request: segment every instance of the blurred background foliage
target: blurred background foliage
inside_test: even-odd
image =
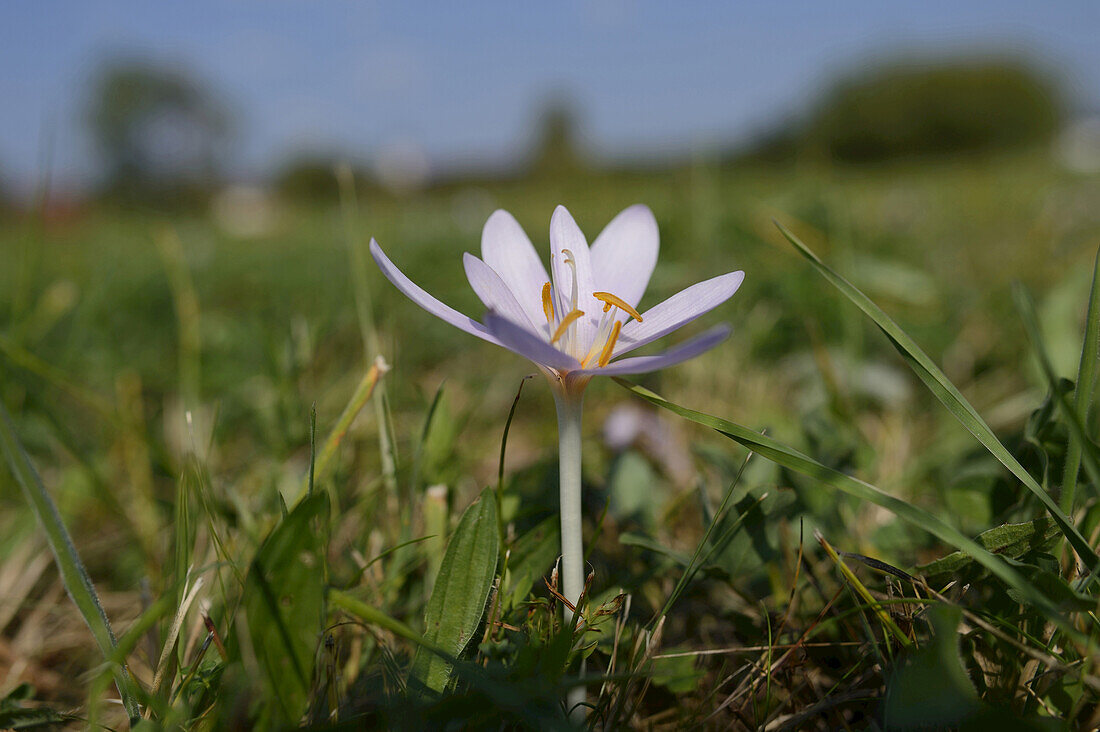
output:
[[[872,163],[896,159],[974,153],[993,153],[1049,143],[1064,122],[1065,104],[1054,82],[1015,60],[974,60],[943,61],[935,64],[896,62],[842,79],[825,93],[801,128],[793,133],[789,144],[797,151],[850,163]]]

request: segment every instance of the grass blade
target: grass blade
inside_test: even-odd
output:
[[[518,386],[516,394],[511,405],[505,425],[502,437],[498,468],[497,495],[497,499],[499,503],[504,479],[506,448],[511,425],[517,409],[525,382],[535,375],[529,374],[521,379]]]
[[[419,486],[424,450],[430,436],[435,417],[443,397],[446,382],[442,381],[438,387],[429,406],[416,447],[414,451],[410,477],[405,498],[405,504],[403,508],[404,518],[401,534],[401,541],[409,539],[413,515],[416,504],[416,494]]]
[[[984,420],[936,365],[902,329],[861,291],[830,268],[791,232],[776,222],[776,226],[787,239],[815,268],[827,280],[875,322],[925,385],[959,422],[992,454],[1022,482],[1025,487],[1039,499],[1080,557],[1092,570],[1100,564],[1100,558],[1062,510],[998,439]]]
[[[62,370],[23,348],[17,343],[4,335],[0,334],[0,353],[14,365],[42,379],[94,412],[116,429],[119,425],[118,416],[113,405],[99,394],[73,380]]]
[[[709,551],[704,557],[703,553],[708,545],[712,534],[727,513],[734,491],[739,484],[744,471],[752,457],[751,451],[746,457],[726,491],[718,509],[714,514],[703,535],[700,539],[691,558],[661,610],[649,624],[649,628],[655,628],[657,623],[665,617],[698,571],[715,551],[719,546],[721,542],[710,545]],[[743,513],[734,523],[730,530],[736,530],[740,525],[744,515]]]
[[[1083,425],[1087,424],[1095,383],[1098,356],[1100,356],[1100,249],[1098,249],[1094,264],[1094,270],[1090,292],[1085,330],[1074,395],[1074,406],[1077,420]],[[1067,514],[1072,513],[1081,458],[1081,452],[1084,445],[1076,435],[1072,435],[1067,450],[1062,490],[1060,497],[1060,506]]]
[[[450,656],[441,647],[417,633],[414,629],[343,591],[333,588],[328,588],[328,599],[334,607],[338,607],[368,624],[377,626],[430,651],[448,657]]]
[[[502,496],[504,480],[506,449],[510,430],[522,393],[524,383],[535,375],[529,374],[521,378],[506,420],[502,436],[498,467],[497,485],[494,494],[497,505],[498,531],[503,543],[505,535]]]
[[[188,611],[203,586],[203,578],[198,576],[192,585],[183,587],[183,598],[169,627],[169,632],[157,664],[153,682],[150,692],[153,696],[158,694],[169,671],[169,665],[178,640],[181,627]]]
[[[925,510],[886,493],[872,485],[829,467],[792,448],[764,435],[727,420],[677,405],[644,388],[616,378],[619,383],[639,397],[697,423],[715,430],[765,458],[815,479],[826,486],[882,507],[904,520],[928,532],[945,543],[963,551],[985,567],[994,575],[1019,592],[1031,602],[1050,614],[1052,621],[1069,630],[1073,630],[1052,602],[1026,581],[1024,577],[1006,563],[948,524]]]
[[[11,470],[44,530],[66,589],[91,631],[103,655],[109,659],[117,646],[117,641],[91,580],[86,571],[55,504],[43,485],[39,476],[15,433],[15,428],[5,407],[0,402],[0,445]],[[140,716],[135,686],[124,663],[113,668],[116,685],[128,716],[133,724]]]
[[[902,646],[908,647],[913,643],[897,625],[889,614],[875,598],[855,574],[843,561],[837,552],[820,532],[815,532],[815,537],[839,570],[848,583],[875,614],[884,628],[889,631]]]
[[[307,495],[312,495],[314,490],[315,480],[316,456],[316,401],[311,405],[310,416],[310,454],[308,478],[308,486]]]

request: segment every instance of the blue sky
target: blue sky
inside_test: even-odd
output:
[[[549,3],[378,3],[329,0],[194,0],[187,2],[41,0],[0,4],[0,176],[22,188],[35,181],[45,149],[50,149],[54,178],[65,186],[87,181],[97,168],[80,123],[90,77],[105,57],[132,54],[186,69],[230,103],[239,123],[230,163],[244,177],[268,171],[294,149],[339,149],[364,159],[397,142],[422,148],[435,167],[507,160],[525,148],[538,105],[550,95],[568,95],[579,110],[586,142],[594,151],[610,156],[682,152],[741,138],[785,114],[802,110],[835,74],[886,55],[979,51],[1017,51],[1062,76],[1083,107],[1100,109],[1100,3],[1090,0],[1043,3],[932,0],[919,3],[857,1],[743,3],[597,1]]]

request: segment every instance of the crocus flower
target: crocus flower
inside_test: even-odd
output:
[[[569,212],[559,205],[550,222],[551,277],[527,236],[512,216],[501,209],[490,215],[482,235],[482,259],[465,252],[463,262],[470,285],[489,311],[481,323],[445,305],[404,276],[372,239],[370,250],[380,269],[397,288],[428,312],[471,334],[532,360],[548,377],[556,393],[578,396],[593,375],[627,375],[653,371],[688,360],[719,344],[728,334],[728,326],[718,326],[662,354],[619,359],[623,355],[670,333],[724,302],[739,288],[744,272],[732,272],[695,284],[641,314],[636,310],[656,263],[659,244],[657,224],[648,206],[635,205],[618,214],[590,247]]]
[[[452,309],[416,285],[392,263],[373,239],[369,249],[382,272],[400,291],[433,315],[471,334],[530,359],[549,378],[558,412],[561,496],[563,594],[576,606],[584,586],[581,526],[581,406],[584,387],[595,375],[627,375],[653,371],[685,361],[709,350],[726,338],[730,329],[723,324],[660,354],[620,359],[625,354],[673,332],[731,297],[741,284],[745,273],[734,271],[696,284],[641,313],[637,309],[658,258],[659,238],[657,223],[648,207],[636,204],[617,215],[590,246],[569,212],[559,205],[550,222],[550,276],[525,232],[511,215],[499,209],[490,216],[482,232],[482,259],[467,253],[462,258],[470,285],[488,310],[482,323]]]

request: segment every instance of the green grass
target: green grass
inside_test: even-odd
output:
[[[586,683],[595,727],[827,729],[990,723],[1001,714],[1086,728],[1098,715],[1095,595],[1084,566],[1094,560],[1098,526],[1093,378],[1098,310],[1090,290],[1100,229],[1097,181],[1060,173],[1039,153],[1013,157],[865,169],[693,168],[448,187],[405,198],[357,198],[346,188],[343,207],[283,202],[269,235],[234,239],[202,212],[169,216],[93,208],[68,222],[5,221],[0,229],[0,367],[0,398],[13,417],[3,445],[15,472],[0,471],[0,670],[0,728],[22,715],[125,727],[118,688],[163,728],[351,724],[411,728],[460,719],[473,727],[568,727],[560,702],[571,684]],[[748,273],[740,293],[691,331],[728,319],[735,335],[715,353],[639,381],[638,398],[607,381],[589,387],[585,427],[585,533],[593,575],[583,633],[563,627],[551,569],[558,554],[553,403],[538,378],[516,393],[531,365],[434,320],[395,291],[361,256],[371,235],[417,283],[475,317],[482,311],[461,273],[461,251],[478,251],[480,226],[494,207],[510,209],[542,248],[554,204],[567,204],[590,239],[621,208],[647,202],[661,223],[662,253],[643,308],[696,281],[737,268]],[[638,411],[650,434],[619,454],[602,444],[602,421],[624,404]],[[772,224],[777,218],[821,259],[807,262]],[[30,560],[52,545],[59,564]],[[1015,280],[1035,298],[1013,302]],[[370,371],[379,354],[391,370]]]

